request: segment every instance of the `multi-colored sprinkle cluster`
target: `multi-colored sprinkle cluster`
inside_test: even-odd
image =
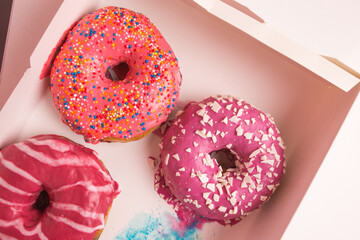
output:
[[[89,14],[79,21],[69,33],[66,40],[54,61],[51,72],[51,88],[55,105],[62,116],[63,121],[76,133],[84,135],[86,141],[94,143],[111,138],[129,140],[140,134],[144,134],[164,121],[172,110],[178,98],[181,76],[176,58],[172,50],[161,34],[145,15],[122,8],[114,7],[106,7]],[[124,78],[116,81],[111,79],[109,71],[117,66],[126,64],[128,68]]]

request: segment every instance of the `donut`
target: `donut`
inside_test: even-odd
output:
[[[221,96],[219,97],[210,97],[198,103],[190,103],[166,131],[161,142],[160,166],[155,175],[155,190],[168,202],[177,206],[176,209],[179,213],[179,203],[185,207],[185,211],[189,211],[210,221],[217,221],[224,225],[233,225],[266,202],[277,187],[284,172],[285,159],[283,142],[272,118],[246,102],[231,96]],[[222,154],[231,155],[226,158],[215,159]]]
[[[153,130],[165,120],[174,107],[178,97],[181,79],[178,63],[173,51],[159,31],[149,19],[142,14],[123,8],[111,6],[100,9],[85,16],[70,30],[64,43],[55,58],[51,68],[50,79],[50,89],[52,93],[55,106],[62,116],[62,121],[78,134],[82,134],[87,142],[96,143],[100,141],[116,141],[125,142],[142,138]]]
[[[0,239],[38,239],[42,240],[51,239],[97,239],[104,227],[105,220],[113,200],[120,193],[119,188],[97,156],[96,152],[62,137],[54,135],[39,135],[22,142],[10,145],[0,150]]]

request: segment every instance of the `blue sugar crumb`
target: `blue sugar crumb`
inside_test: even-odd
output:
[[[196,231],[196,228],[187,229],[183,236],[180,236],[179,233],[172,229],[171,224],[167,216],[162,216],[158,217],[150,214],[142,213],[135,216],[128,224],[128,228],[122,230],[115,238],[115,240],[125,240],[129,239],[134,240],[164,240],[162,239],[171,240],[195,240],[200,239]]]

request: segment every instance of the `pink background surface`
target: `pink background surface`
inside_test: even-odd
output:
[[[0,109],[1,109],[23,75],[25,71],[30,65],[30,56],[62,2],[62,0],[53,0],[49,1],[45,0],[14,0],[13,2],[12,11],[6,44],[0,76]]]

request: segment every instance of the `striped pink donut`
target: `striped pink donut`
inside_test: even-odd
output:
[[[105,218],[114,198],[119,192],[118,185],[111,177],[94,151],[74,143],[63,137],[52,135],[39,135],[26,141],[7,146],[0,151],[0,239],[39,239],[43,240],[50,239],[94,239],[100,230],[104,229]]]
[[[161,160],[161,165],[155,177],[155,188],[167,202],[175,205],[178,212],[182,210],[179,206],[179,202],[188,209],[205,218],[218,221],[223,224],[233,224],[239,221],[249,213],[267,201],[278,185],[284,171],[284,146],[278,130],[270,116],[265,114],[249,104],[243,101],[230,96],[223,97],[210,97],[198,103],[190,103],[185,110],[172,124],[165,133],[162,141]],[[227,151],[233,158],[224,170],[211,153],[222,150]],[[183,217],[185,213],[180,213]]]

